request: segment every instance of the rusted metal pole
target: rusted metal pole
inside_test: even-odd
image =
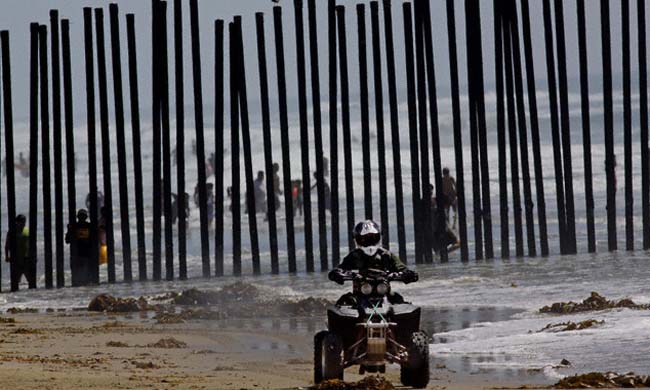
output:
[[[241,275],[241,232],[240,187],[240,144],[239,135],[240,115],[239,110],[240,104],[238,94],[238,81],[239,77],[237,73],[239,69],[237,58],[238,53],[237,46],[237,33],[235,25],[231,22],[229,26],[230,93],[231,129],[231,204],[233,235],[233,272],[236,276]]]
[[[524,47],[524,52],[526,67],[526,74],[530,125],[531,129],[531,136],[533,152],[537,206],[538,223],[540,238],[540,252],[542,256],[548,256],[549,252],[544,187],[540,142],[535,79],[534,62],[532,51],[532,44],[528,0],[522,0],[522,24]]]
[[[329,269],[328,258],[326,212],[326,200],[325,177],[326,170],[324,165],[325,159],[323,147],[322,134],[321,102],[318,42],[318,31],[316,11],[316,0],[308,0],[309,39],[310,47],[310,63],[312,95],[312,102],[314,133],[314,140],[316,167],[315,179],[318,198],[318,214],[319,246],[321,269],[323,271]]]
[[[357,4],[356,8],[357,18],[357,28],[359,63],[359,97],[360,103],[361,125],[362,160],[363,172],[364,198],[365,219],[373,219],[372,180],[372,172],[370,158],[370,129],[369,118],[368,95],[368,80],[366,30],[365,13],[365,4]]]
[[[204,134],[203,109],[201,65],[200,33],[198,13],[198,0],[190,0],[190,11],[191,31],[194,95],[195,121],[197,148],[197,162],[201,233],[201,253],[202,259],[203,277],[210,278],[210,267],[208,222],[206,172],[205,165]]]
[[[296,273],[296,255],[294,225],[293,219],[294,215],[293,205],[291,177],[291,157],[289,141],[289,130],[287,108],[286,74],[285,70],[284,45],[282,19],[282,8],[278,6],[273,8],[276,58],[279,108],[282,152],[284,197],[285,217],[287,236],[287,246],[288,268],[289,272]]]
[[[267,212],[269,228],[269,235],[271,254],[271,270],[274,275],[279,273],[278,243],[277,234],[276,210],[277,208],[276,201],[273,165],[272,145],[269,100],[268,82],[264,22],[264,13],[256,13],[257,52],[258,54],[258,67],[260,82],[260,93],[262,113],[262,123],[264,150],[264,154],[266,177],[267,205]]]
[[[258,276],[261,272],[260,263],[259,244],[256,214],[256,201],[254,191],[254,181],[252,163],[252,159],[249,117],[246,80],[245,64],[243,40],[242,23],[240,15],[234,17],[237,41],[237,56],[236,58],[239,71],[237,72],[238,80],[238,97],[240,106],[242,137],[242,144],[244,152],[244,161],[246,181],[249,228],[251,247],[253,273]]]
[[[413,21],[411,7],[410,3],[403,4],[406,63],[408,110],[409,135],[410,145],[411,175],[412,192],[413,216],[415,247],[415,263],[422,263],[423,257],[421,246],[423,238],[422,235],[420,216],[421,203],[420,196],[420,176],[417,119],[417,111],[414,62],[413,37]]]
[[[52,115],[53,137],[54,167],[55,218],[55,243],[56,287],[60,288],[64,286],[64,253],[63,198],[63,182],[62,161],[63,157],[62,146],[61,98],[61,81],[59,39],[59,19],[57,10],[50,10],[51,45],[52,87]]]
[[[621,0],[621,6],[622,54],[623,80],[624,134],[624,156],[625,186],[625,221],[626,243],[626,250],[630,251],[634,249],[634,204],[632,146],[632,117],[631,84],[630,43],[630,21],[629,0]]]
[[[349,83],[347,53],[347,44],[345,18],[345,7],[341,6],[336,6],[338,34],[341,93],[342,120],[344,157],[346,198],[347,208],[347,227],[348,245],[350,250],[354,249],[355,245],[351,233],[355,224],[355,209],[354,196],[352,156],[351,147],[350,109],[349,94]]]
[[[639,113],[640,127],[641,149],[642,214],[643,238],[643,246],[644,250],[650,249],[650,162],[650,155],[648,147],[648,116],[647,63],[645,1],[646,0],[637,0],[637,7],[638,46],[639,74],[640,114]]]
[[[494,23],[495,57],[496,81],[496,104],[498,156],[500,215],[501,258],[506,259],[510,257],[509,214],[507,181],[507,162],[506,137],[504,95],[504,78],[503,31],[503,11],[501,6],[502,2],[498,0],[494,0],[494,14],[495,12]]]
[[[30,26],[30,156],[30,181],[29,190],[30,194],[29,209],[29,229],[33,232],[29,236],[29,248],[30,260],[35,264],[38,258],[37,247],[38,225],[38,141],[39,125],[38,121],[39,115],[38,111],[39,97],[39,23],[32,23]],[[18,291],[18,281],[12,279],[11,291]],[[37,287],[32,284],[31,288]]]
[[[531,258],[537,255],[535,239],[535,231],[533,210],[534,206],[532,199],[532,192],[530,182],[530,173],[528,149],[529,148],[526,120],[526,108],[524,99],[523,82],[523,73],[521,61],[521,52],[519,38],[518,15],[515,1],[511,1],[509,8],[510,32],[511,37],[515,90],[515,94],[517,109],[519,136],[519,147],[521,159],[521,167],[523,183],[524,199],[527,239],[528,254]]]
[[[380,219],[381,225],[382,243],[385,248],[389,249],[389,221],[388,212],[386,160],[385,151],[385,137],[383,91],[381,57],[381,40],[379,22],[379,9],[377,0],[370,3],[371,13],[371,22],[372,42],[373,64],[374,88],[375,92],[375,106],[377,137],[377,144],[379,187]]]
[[[557,87],[555,69],[555,58],[553,44],[553,36],[550,5],[550,0],[543,0],[544,25],[546,56],[547,77],[549,96],[549,105],[551,117],[551,127],[553,147],[556,190],[557,208],[559,231],[560,249],[562,254],[567,253],[566,215],[564,189],[563,168],[562,163],[560,133],[557,105]]]
[[[564,176],[564,184],[566,215],[567,253],[573,254],[577,253],[576,246],[576,239],[575,216],[574,201],[573,178],[571,144],[570,133],[571,135],[567,79],[565,38],[564,27],[563,4],[561,0],[555,0],[555,19],[557,50],[558,81],[559,89],[559,98],[561,117],[561,133]]]
[[[187,200],[185,196],[186,191],[185,174],[185,106],[184,81],[183,36],[183,0],[174,0],[174,58],[175,80],[175,101],[176,123],[176,144],[175,151],[177,179],[177,202],[178,230],[178,250],[179,280],[187,280],[187,229],[188,225],[186,211],[186,204]],[[215,214],[218,220],[223,220],[223,211]],[[223,188],[217,195],[221,194],[221,206],[223,209]],[[216,153],[217,157],[222,159],[222,153]],[[215,257],[220,252],[215,247]],[[219,186],[220,181],[216,180],[215,186]],[[215,133],[218,128],[215,124]],[[221,253],[223,250],[223,245],[221,245]],[[222,174],[222,168],[218,173]],[[223,228],[220,233],[223,235]],[[217,200],[215,204],[220,204]],[[220,117],[223,118],[223,112]]]
[[[298,93],[299,113],[302,172],[303,210],[305,242],[306,269],[309,273],[314,271],[313,244],[311,205],[311,177],[309,157],[309,133],[307,113],[305,61],[303,11],[302,0],[294,0],[295,29],[296,37],[296,52],[298,87]]]
[[[607,215],[608,237],[608,247],[609,251],[613,251],[617,250],[616,204],[616,176],[615,178],[616,157],[614,153],[614,132],[613,113],[612,90],[611,47],[610,17],[609,0],[601,0],[600,4],[601,18],[601,37],[603,78],[604,113],[605,162],[607,197]]]
[[[147,279],[146,249],[145,230],[144,211],[143,188],[141,148],[138,81],[137,78],[137,63],[135,31],[135,20],[133,14],[126,14],[127,28],[128,55],[129,67],[130,96],[131,114],[132,139],[133,147],[134,175],[135,195],[136,221],[137,236],[138,268],[139,280],[143,281]]]
[[[122,248],[124,281],[132,281],[131,246],[129,218],[129,206],[127,164],[125,132],[123,94],[120,36],[119,11],[117,4],[110,4],[109,8],[111,39],[111,50],[114,94],[116,126],[116,132],[118,160],[118,179],[120,203],[120,221]]]
[[[52,239],[51,175],[50,146],[49,103],[48,51],[47,38],[47,25],[39,25],[39,57],[40,79],[41,129],[41,141],[42,159],[41,164],[43,171],[42,179],[43,211],[44,257],[44,264],[45,284],[46,288],[53,288]]]
[[[215,23],[215,167],[214,171],[215,175],[215,276],[224,276],[224,180],[223,176],[224,164],[224,52],[224,20],[216,20]],[[177,38],[182,41],[182,35]],[[177,60],[182,63],[182,57]]]
[[[98,202],[96,144],[96,124],[95,101],[94,68],[93,40],[92,23],[92,8],[84,8],[84,41],[85,49],[86,99],[87,121],[87,133],[89,192],[89,210],[91,227],[90,232],[91,258],[90,261],[93,273],[93,283],[99,283],[99,263],[98,218]]]
[[[107,252],[108,256],[107,270],[109,283],[115,283],[115,265],[114,242],[113,217],[112,188],[111,166],[112,160],[110,150],[110,143],[111,139],[109,127],[107,77],[105,51],[104,26],[103,9],[97,8],[95,12],[98,72],[101,134],[102,154],[102,171],[104,190],[104,206],[100,213],[103,217],[104,229],[106,237]]]
[[[446,0],[449,55],[452,108],[454,135],[454,140],[456,175],[457,208],[458,218],[458,228],[460,243],[460,255],[461,261],[465,262],[469,260],[469,255],[467,239],[466,205],[464,187],[464,171],[463,152],[462,127],[460,105],[459,85],[457,51],[454,0]]]
[[[332,267],[338,266],[340,258],[339,200],[339,196],[338,192],[339,188],[338,137],[338,105],[337,64],[337,45],[336,36],[337,32],[336,23],[336,0],[328,0],[328,57],[329,97],[329,121],[330,131],[329,136],[330,158],[330,167],[331,177],[330,182],[331,204],[330,215],[331,213],[331,235],[332,257],[331,261]]]
[[[3,111],[5,130],[5,149],[7,165],[6,168],[7,176],[7,205],[8,227],[15,223],[16,215],[15,180],[14,159],[13,117],[11,79],[11,68],[9,31],[4,30],[0,32],[0,44],[2,60],[2,81],[3,103]],[[16,236],[12,235],[9,240],[9,248],[12,253],[16,253]]]

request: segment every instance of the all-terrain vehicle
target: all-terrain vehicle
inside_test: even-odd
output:
[[[429,381],[429,336],[419,329],[421,309],[409,303],[405,303],[400,295],[391,293],[390,281],[401,281],[401,273],[389,273],[372,269],[362,273],[350,272],[345,273],[344,280],[353,281],[353,292],[342,296],[336,304],[328,308],[328,329],[316,334],[314,340],[314,380],[316,384],[329,379],[343,379],[344,369],[359,364],[360,373],[385,373],[387,363],[399,364],[401,368],[401,381],[403,385],[418,388],[425,388]]]

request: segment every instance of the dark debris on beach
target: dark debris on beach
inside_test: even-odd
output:
[[[650,376],[637,376],[632,372],[625,374],[620,374],[612,372],[601,373],[599,372],[592,372],[586,374],[576,375],[564,378],[554,385],[553,388],[562,389],[604,388],[645,388],[650,387]]]
[[[628,298],[626,298],[616,301],[607,299],[596,292],[592,292],[590,297],[584,300],[580,303],[570,301],[568,302],[560,302],[554,303],[550,306],[545,306],[538,310],[542,313],[565,314],[578,313],[582,312],[597,311],[619,308],[625,308],[641,310],[650,310],[650,305],[638,304]]]

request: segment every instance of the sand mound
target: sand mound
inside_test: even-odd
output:
[[[150,309],[150,307],[146,300],[142,296],[138,299],[132,298],[117,298],[106,294],[102,294],[97,296],[89,303],[88,310],[96,312],[102,312],[123,313],[145,311]]]

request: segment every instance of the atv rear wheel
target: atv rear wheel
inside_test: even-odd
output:
[[[412,333],[411,342],[408,348],[408,362],[401,366],[400,378],[403,385],[418,388],[425,388],[429,381],[430,376],[429,369],[429,350],[428,337],[423,331]]]
[[[314,336],[314,383],[317,384],[323,381],[331,379],[343,379],[342,350],[342,342],[340,337],[334,333],[329,331],[321,331]]]

